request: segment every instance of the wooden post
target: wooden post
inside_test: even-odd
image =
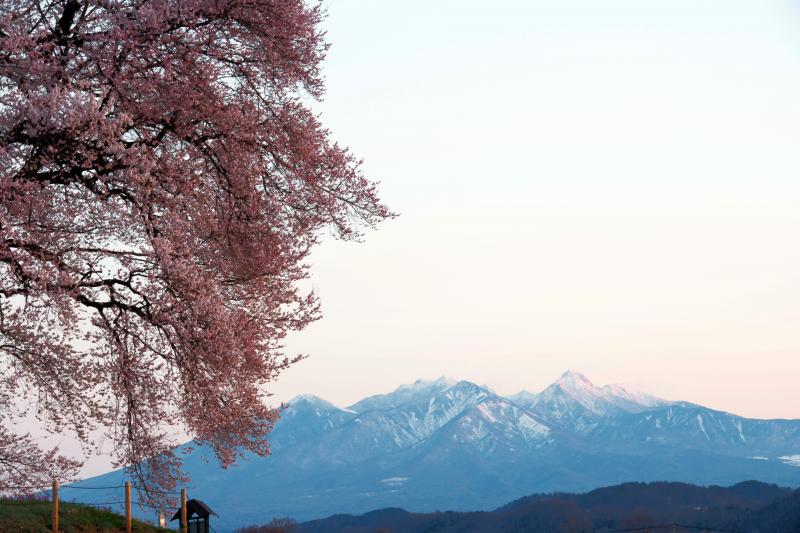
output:
[[[58,533],[58,507],[59,503],[58,496],[58,483],[57,479],[53,479],[52,496],[53,510],[52,523],[53,533]]]
[[[186,505],[187,505],[186,488],[181,489],[181,531],[184,533],[188,533],[187,509]]]
[[[132,528],[131,505],[131,486],[129,481],[125,481],[125,501],[126,523],[126,533],[132,533]]]

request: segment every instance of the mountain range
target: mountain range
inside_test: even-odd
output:
[[[763,420],[749,419],[686,402],[664,400],[616,385],[597,387],[579,372],[570,371],[539,393],[524,391],[506,398],[472,382],[440,379],[399,386],[391,393],[371,396],[343,409],[315,396],[302,395],[289,402],[271,436],[272,455],[266,458],[250,457],[227,471],[219,467],[202,446],[185,447],[185,466],[192,476],[190,495],[206,502],[221,516],[214,524],[218,532],[251,523],[264,523],[274,516],[290,516],[301,521],[341,513],[360,513],[384,507],[398,507],[421,512],[439,510],[489,510],[533,492],[583,492],[624,482],[676,481],[706,485],[729,485],[753,479],[790,487],[800,486],[800,420]],[[123,479],[124,472],[116,471],[77,484],[107,486]],[[72,491],[87,501],[110,501],[101,491]]]

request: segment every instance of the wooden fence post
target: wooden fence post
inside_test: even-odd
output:
[[[130,481],[125,481],[125,501],[126,523],[126,533],[132,533],[132,527],[131,504],[131,488]]]
[[[52,502],[53,506],[52,527],[54,533],[58,533],[58,507],[59,503],[58,496],[58,483],[57,479],[54,479],[52,489]]]
[[[184,533],[188,533],[187,510],[187,499],[186,490],[184,487],[181,491],[181,531]]]

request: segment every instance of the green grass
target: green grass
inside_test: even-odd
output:
[[[59,506],[59,531],[66,533],[116,533],[125,531],[125,516],[109,511],[82,504],[61,502]],[[0,499],[0,531],[4,532],[27,533],[48,533],[52,531],[52,502],[30,500],[24,501]],[[157,527],[135,519],[132,522],[132,530],[137,533],[164,533],[172,530]]]

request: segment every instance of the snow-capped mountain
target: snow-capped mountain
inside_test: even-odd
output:
[[[594,385],[581,373],[574,371],[567,371],[555,382],[539,393],[535,394],[524,390],[510,397],[513,401],[526,408],[551,424],[582,434],[589,432],[599,425],[603,419],[626,413],[636,413],[670,403],[646,394],[630,391],[619,385],[609,385],[601,388]]]
[[[389,506],[425,511],[440,509],[489,509],[528,493],[550,491],[581,491],[622,482],[663,480],[724,485],[750,479],[800,487],[800,420],[751,420],[684,402],[671,402],[613,384],[599,388],[578,372],[570,371],[539,393],[525,391],[506,398],[474,383],[443,378],[404,385],[387,394],[371,396],[343,409],[315,396],[302,395],[289,402],[271,437],[272,455],[267,458],[252,457],[228,471],[220,469],[201,445],[184,457],[193,481],[189,493],[209,503],[222,518],[218,532],[248,523],[262,523],[277,515],[306,519],[344,512],[358,513]],[[87,485],[108,485],[124,476],[118,471],[85,481]],[[72,491],[88,498],[109,496],[96,491]]]
[[[371,396],[367,397],[352,405],[350,409],[361,413],[372,410],[381,409],[381,410],[392,409],[404,405],[417,402],[441,391],[449,388],[457,384],[457,380],[451,379],[443,376],[435,380],[424,380],[420,379],[412,384],[405,384],[401,385],[391,393]]]
[[[628,389],[619,384],[610,384],[602,387],[603,391],[610,402],[627,411],[632,412],[639,412],[653,408],[671,404],[673,403],[642,392]]]
[[[797,449],[800,442],[800,423],[796,420],[761,420],[749,419],[684,402],[679,402],[665,406],[660,406],[638,413],[630,413],[615,417],[596,427],[590,435],[597,440],[610,443],[619,449],[626,448],[644,448],[659,446],[689,450],[700,450],[734,456],[745,456],[762,460],[781,459],[786,450]]]

